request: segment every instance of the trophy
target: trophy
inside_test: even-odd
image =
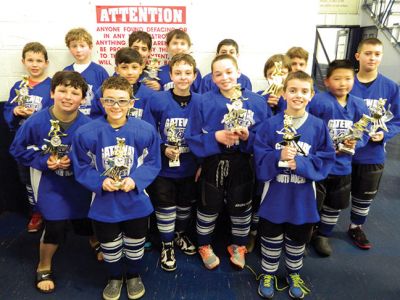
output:
[[[362,139],[363,133],[364,131],[368,132],[367,126],[368,126],[371,121],[372,123],[372,118],[364,114],[363,114],[362,118],[357,122],[353,124],[353,125],[346,133],[340,134],[332,138],[333,141],[336,149],[341,152],[344,153],[351,155],[354,155],[355,151],[355,150],[344,145],[344,141],[347,140],[357,140],[357,141]]]
[[[151,80],[155,80],[159,81],[160,79],[158,76],[158,71],[160,71],[158,59],[156,58],[152,58],[144,71],[147,75],[146,77],[142,79],[142,81]]]
[[[280,62],[274,62],[274,69],[271,75],[272,79],[272,83],[270,85],[261,95],[263,96],[269,94],[277,96],[280,96],[281,91],[283,90],[284,74],[282,71],[282,61],[278,61]]]
[[[117,143],[113,154],[111,157],[107,158],[107,162],[109,166],[101,175],[106,176],[111,178],[115,181],[114,185],[117,187],[122,187],[122,175],[130,168],[125,163],[126,156],[125,153],[126,151],[125,138],[120,138],[116,137]]]
[[[241,88],[240,84],[236,84],[233,95],[230,98],[231,103],[227,103],[228,113],[224,115],[223,120],[220,122],[224,124],[224,129],[231,131],[239,131],[244,128],[247,128],[253,122],[246,119],[247,110],[243,108],[243,100],[247,100],[247,98],[243,98],[242,95]],[[236,145],[240,144],[237,140]]]
[[[59,121],[50,119],[51,126],[48,135],[51,139],[44,139],[45,143],[42,147],[42,153],[45,154],[49,153],[53,155],[57,156],[57,163],[67,152],[68,146],[62,143],[61,137],[64,137],[68,135],[66,134],[61,132]]]
[[[283,136],[283,141],[279,143],[280,145],[285,146],[291,146],[295,148],[297,152],[297,153],[301,153],[303,156],[307,156],[303,149],[302,149],[298,143],[299,140],[301,136],[298,134],[293,126],[293,117],[286,114],[284,116],[284,127],[281,131],[277,131],[278,134],[282,134]],[[288,163],[289,162],[280,160],[278,163],[278,167],[284,168],[288,168]]]
[[[16,95],[10,103],[18,102],[17,103],[18,106],[23,106],[25,109],[27,103],[30,98],[29,94],[29,90],[31,87],[29,84],[28,75],[24,75],[19,85],[19,89],[15,89]]]
[[[178,132],[174,123],[170,123],[168,127],[166,129],[167,141],[167,145],[168,147],[172,147],[178,150],[179,150],[180,144],[181,144],[181,140],[177,135]],[[169,162],[169,167],[179,167],[180,165],[179,155],[177,155],[174,159],[170,159]]]
[[[384,99],[380,98],[378,101],[376,106],[374,106],[370,107],[370,115],[372,119],[371,122],[372,123],[371,127],[369,131],[369,135],[372,136],[381,128],[383,131],[388,132],[388,129],[385,123],[389,121],[393,118],[393,114],[389,111],[391,110],[386,110],[384,106],[386,102],[386,99]]]
[[[139,119],[141,119],[143,115],[143,109],[138,108],[134,107],[134,104],[129,108],[127,112],[127,116],[129,117],[133,117]],[[141,99],[137,98],[133,95],[132,97],[133,103],[140,100]]]

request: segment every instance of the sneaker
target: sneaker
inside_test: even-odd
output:
[[[182,233],[178,233],[177,231],[175,239],[175,243],[185,254],[190,255],[195,255],[196,253],[196,248],[194,245],[186,235]]]
[[[263,274],[261,278],[259,284],[258,290],[258,294],[263,298],[272,299],[274,295],[274,286],[276,279],[276,277],[272,275],[267,274]]]
[[[217,267],[220,263],[218,256],[216,256],[211,246],[212,245],[206,245],[199,247],[198,250],[204,264],[207,269],[211,270]]]
[[[361,249],[365,250],[369,250],[372,246],[365,234],[360,226],[355,227],[357,228],[353,228],[349,227],[348,233],[354,244],[360,248]]]
[[[247,250],[245,246],[243,246],[233,245],[235,244],[228,246],[227,249],[230,255],[230,260],[232,263],[233,264],[241,269],[243,269],[245,265],[245,255],[247,252]]]
[[[38,212],[34,212],[32,215],[30,220],[27,226],[27,231],[31,233],[37,232],[42,229],[43,225],[43,220],[42,215]]]
[[[123,284],[123,280],[114,279],[110,279],[107,284],[103,291],[103,299],[108,300],[117,300],[120,298],[121,290]]]
[[[130,279],[127,279],[126,283],[127,289],[128,298],[131,299],[138,299],[144,295],[145,293],[145,289],[140,276],[136,277],[134,277]]]
[[[312,239],[312,244],[315,250],[320,256],[327,257],[331,255],[332,253],[332,249],[329,243],[329,238],[325,236],[320,235],[316,234]]]
[[[289,285],[289,296],[294,299],[303,299],[305,295],[307,295],[310,291],[306,286],[304,282],[298,273],[292,273],[287,276],[287,282]]]
[[[177,266],[176,267],[176,262],[174,250],[174,246],[173,242],[170,242],[166,243],[162,242],[161,261],[161,268],[166,271],[172,271],[176,270]]]

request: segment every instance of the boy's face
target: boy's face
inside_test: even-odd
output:
[[[196,75],[194,71],[192,66],[183,61],[179,62],[177,62],[172,68],[170,74],[170,76],[174,84],[174,89],[177,89],[181,91],[189,91],[191,85],[194,81],[196,77]]]
[[[133,63],[121,63],[115,67],[115,72],[119,75],[125,78],[129,81],[130,84],[135,84],[138,80],[143,70],[143,66],[136,62],[131,62]]]
[[[238,58],[238,54],[235,47],[231,45],[222,45],[217,55],[227,54],[232,56],[237,59]]]
[[[112,123],[112,122],[116,122],[126,118],[128,110],[132,107],[134,102],[128,92],[124,90],[112,89],[107,89],[103,91],[103,96],[101,100],[103,106],[107,115],[107,120]],[[104,99],[111,99],[117,101],[124,100],[121,102],[125,104],[115,103],[110,105],[109,101],[105,101]]]
[[[383,53],[383,45],[364,44],[358,53],[355,54],[355,58],[359,61],[360,66],[360,70],[367,72],[377,71],[378,68],[381,62]]]
[[[216,61],[213,65],[212,78],[214,82],[221,91],[230,91],[237,83],[237,79],[240,74],[237,68],[234,64],[231,59],[221,59],[223,60]]]
[[[286,88],[283,95],[284,98],[287,102],[288,111],[292,113],[301,113],[305,111],[305,108],[313,96],[314,93],[312,91],[310,82],[302,80],[297,79],[293,79],[289,81],[288,80]]]
[[[340,68],[335,70],[334,70],[329,78],[326,78],[324,82],[326,86],[332,94],[338,98],[342,98],[347,96],[347,95],[351,90],[354,84],[354,72],[350,69]]]
[[[80,105],[84,103],[85,99],[82,96],[82,90],[75,88],[71,86],[57,85],[54,92],[51,91],[51,96],[54,100],[54,107],[59,111],[66,113],[72,113],[77,111]]]
[[[25,53],[25,58],[22,59],[22,63],[23,63],[29,75],[32,79],[39,78],[43,76],[47,67],[48,67],[48,61],[46,61],[44,56],[43,53],[42,53],[29,51]]]
[[[303,71],[305,72],[307,67],[307,63],[304,58],[295,57],[291,59],[291,71],[294,72],[299,71]]]
[[[79,41],[71,41],[69,45],[69,49],[71,53],[75,59],[78,64],[85,64],[91,61],[91,53],[92,49],[91,48],[86,41],[81,40]]]
[[[139,40],[137,40],[132,44],[131,48],[137,50],[142,57],[145,65],[148,60],[150,56],[151,52],[152,51],[148,48],[147,44]]]
[[[173,37],[170,42],[167,46],[167,50],[170,56],[171,57],[172,57],[177,54],[183,53],[187,55],[190,49],[190,46],[186,40],[184,39],[178,39],[175,37]]]

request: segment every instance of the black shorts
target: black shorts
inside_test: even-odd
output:
[[[336,209],[344,209],[348,207],[350,202],[351,184],[351,174],[347,175],[330,175],[325,179],[316,183],[317,195],[317,202],[319,208],[325,205],[331,208]]]
[[[96,237],[100,243],[106,243],[114,241],[118,237],[121,232],[124,236],[135,239],[140,239],[145,237],[147,233],[148,225],[148,221],[149,217],[145,217],[143,218],[135,219],[113,223],[109,223],[93,220],[93,225]]]
[[[78,235],[85,236],[92,236],[94,233],[92,225],[91,220],[87,218],[83,219],[65,220],[50,221],[52,220],[44,220],[44,226],[43,243],[48,244],[57,244],[57,245],[61,244],[65,241],[68,230],[72,227],[74,233]]]
[[[205,159],[202,165],[202,171],[200,183],[201,192],[199,204],[199,209],[204,212],[212,214],[220,212],[226,200],[228,210],[230,215],[239,214],[247,210],[251,207],[254,181],[254,176],[253,165],[249,154],[240,153],[234,153],[214,155]]]
[[[147,191],[149,192],[150,198],[152,202],[155,207],[169,207],[173,206],[190,207],[195,203],[196,199],[196,184],[193,176],[189,177],[181,178],[177,179],[158,176],[148,188]]]
[[[259,229],[261,236],[263,236],[271,238],[279,236],[283,234],[289,237],[290,239],[302,244],[308,243],[311,238],[312,230],[315,224],[309,223],[298,225],[288,223],[284,223],[280,224],[273,223],[264,218],[260,218]]]
[[[352,187],[351,191],[353,197],[363,200],[369,200],[374,199],[377,193],[384,168],[384,164],[352,164]]]

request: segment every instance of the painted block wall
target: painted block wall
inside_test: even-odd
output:
[[[64,37],[70,28],[84,27],[95,36],[96,25],[96,16],[95,9],[96,5],[119,5],[134,6],[138,5],[187,6],[187,27],[193,43],[192,51],[202,74],[207,74],[210,70],[210,63],[215,54],[216,47],[219,41],[225,38],[233,38],[238,42],[240,49],[239,65],[243,73],[250,77],[255,91],[263,89],[265,85],[263,74],[264,63],[269,56],[278,53],[283,53],[292,46],[301,46],[310,52],[310,59],[313,52],[319,0],[282,0],[276,1],[254,0],[247,1],[213,0],[154,0],[142,1],[132,0],[128,1],[114,0],[79,0],[61,1],[41,0],[37,1],[21,0],[9,1],[0,12],[0,101],[8,100],[9,91],[13,83],[21,78],[24,73],[24,69],[21,63],[21,54],[24,44],[33,41],[38,41],[45,45],[48,51],[50,63],[48,70],[50,76],[73,62],[72,58],[64,43]],[[93,60],[97,61],[96,46],[93,48]],[[112,68],[107,68],[110,74],[113,72]],[[311,59],[308,69],[311,70]]]

